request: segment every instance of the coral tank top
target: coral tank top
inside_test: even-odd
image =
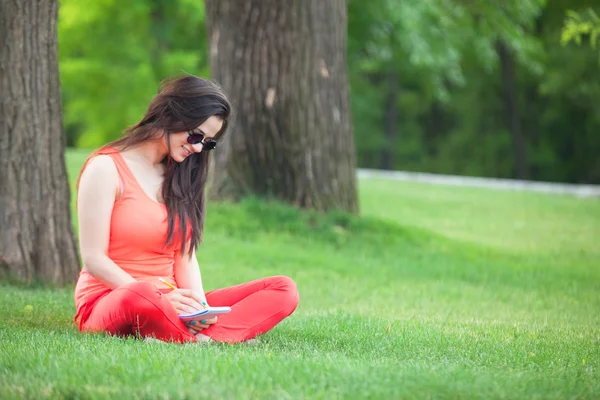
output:
[[[110,156],[115,163],[121,182],[121,192],[114,205],[111,218],[108,256],[120,267],[137,280],[152,282],[160,290],[169,288],[157,278],[162,278],[175,285],[174,274],[174,265],[175,255],[179,249],[179,243],[175,239],[173,244],[166,246],[166,240],[168,227],[166,206],[152,199],[146,194],[129,168],[120,152],[112,147],[95,151],[88,159],[82,168],[82,172],[91,158],[101,153]],[[112,290],[85,270],[85,265],[80,273],[74,294],[77,313],[75,321],[79,320],[80,329],[89,316],[96,302]],[[179,235],[176,228],[174,239]]]

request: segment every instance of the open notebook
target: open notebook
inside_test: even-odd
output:
[[[184,321],[188,321],[208,319],[221,315],[229,313],[231,311],[231,307],[208,307],[198,311],[194,313],[186,314],[179,314],[180,319]]]

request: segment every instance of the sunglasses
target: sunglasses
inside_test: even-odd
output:
[[[216,148],[217,142],[213,139],[205,139],[205,135],[202,133],[187,131],[188,135],[187,142],[192,145],[201,144],[203,145],[203,150],[207,151],[212,150]]]

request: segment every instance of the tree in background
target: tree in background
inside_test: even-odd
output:
[[[567,17],[565,21],[565,24],[562,30],[561,43],[565,45],[571,42],[574,42],[580,46],[585,37],[589,37],[589,42],[592,48],[596,49],[597,43],[600,36],[600,18],[593,9],[588,8],[581,14],[571,10],[567,10]]]
[[[290,1],[266,0],[208,0],[206,4],[208,33],[210,44],[212,77],[222,84],[237,110],[236,129],[216,155],[215,177],[211,191],[213,197],[236,199],[245,195],[272,196],[296,205],[320,210],[339,209],[354,212],[358,210],[355,164],[355,153],[348,95],[346,47],[347,8],[345,0],[294,0]]]
[[[88,1],[74,0],[61,0],[59,15],[59,50],[65,125],[69,145],[85,148],[95,148],[121,136],[124,129],[138,121],[142,116],[149,101],[156,92],[160,81],[170,76],[190,73],[208,77],[208,54],[204,22],[204,5],[202,1],[192,0],[128,0],[126,6],[119,0]]]
[[[370,144],[377,143],[375,151],[381,151],[376,167],[387,169],[398,169],[398,161],[406,152],[414,159],[426,160],[428,156],[438,157],[437,142],[441,142],[451,120],[445,111],[452,106],[456,92],[467,85],[473,76],[467,73],[469,61],[479,66],[478,76],[501,70],[503,104],[500,110],[505,117],[499,121],[505,130],[511,133],[514,149],[514,169],[518,178],[528,177],[524,131],[521,125],[517,100],[516,68],[520,66],[541,73],[542,67],[538,59],[542,48],[530,33],[536,17],[542,12],[543,0],[509,0],[501,2],[451,0],[435,0],[424,2],[417,0],[396,1],[390,0],[374,0],[368,3],[350,0],[350,53],[354,114],[372,129],[372,121],[362,119],[363,108],[373,109],[373,100],[364,107],[362,98],[369,95],[370,86],[383,95],[379,101],[384,103],[382,116],[383,140],[371,140]],[[462,156],[453,155],[457,162],[465,161],[465,154],[473,153],[466,147]],[[424,114],[424,121],[414,121],[414,113]],[[368,154],[359,143],[359,154],[364,156]],[[407,126],[403,120],[425,126]],[[357,121],[357,129],[366,129]],[[475,110],[481,104],[471,104]],[[422,134],[410,134],[415,130]],[[362,88],[357,94],[356,87]],[[470,139],[481,142],[480,138]]]
[[[348,71],[352,119],[359,167],[451,174],[583,183],[600,183],[600,115],[594,108],[600,101],[600,76],[598,72],[598,54],[586,47],[560,45],[567,11],[572,10],[582,17],[580,21],[590,21],[587,9],[600,16],[600,4],[591,0],[550,1],[538,0],[489,1],[485,0],[348,0]],[[89,2],[78,0],[62,0],[59,15],[59,45],[65,125],[69,145],[86,148],[95,147],[121,135],[123,128],[137,121],[162,78],[184,72],[209,76],[204,2],[195,0],[129,0],[126,7],[116,0]],[[249,23],[262,23],[260,18]]]
[[[478,0],[434,0],[426,2],[415,0],[375,0],[368,2],[349,0],[349,70],[352,93],[351,98],[356,136],[370,139],[357,141],[358,165],[369,168],[386,168],[437,173],[508,178],[527,177],[537,180],[588,183],[600,183],[600,134],[600,115],[593,109],[600,99],[597,53],[573,46],[560,46],[560,34],[567,9],[579,10],[581,14],[592,5],[598,15],[598,4],[588,0],[573,0],[569,2],[550,2],[535,0],[493,2]],[[389,76],[396,74],[396,84],[389,84]]]
[[[0,92],[2,96],[0,109],[0,274],[30,283],[38,281],[59,285],[75,280],[79,269],[77,250],[70,213],[70,196],[65,164],[57,53],[56,28],[58,2],[54,0],[41,2],[30,0],[14,1],[0,0]]]

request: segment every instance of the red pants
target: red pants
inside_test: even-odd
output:
[[[226,288],[214,290],[206,293],[207,301],[211,306],[231,306],[231,312],[218,318],[219,322],[200,332],[216,341],[234,343],[245,341],[267,332],[289,315],[296,309],[299,299],[298,291],[293,280],[284,276],[274,276]],[[89,318],[83,323],[83,331],[102,331],[115,335],[123,336],[132,335],[144,337],[150,336],[164,341],[185,342],[196,342],[196,337],[189,332],[174,308],[162,293],[151,283],[139,281],[115,289],[103,297],[95,304]]]

